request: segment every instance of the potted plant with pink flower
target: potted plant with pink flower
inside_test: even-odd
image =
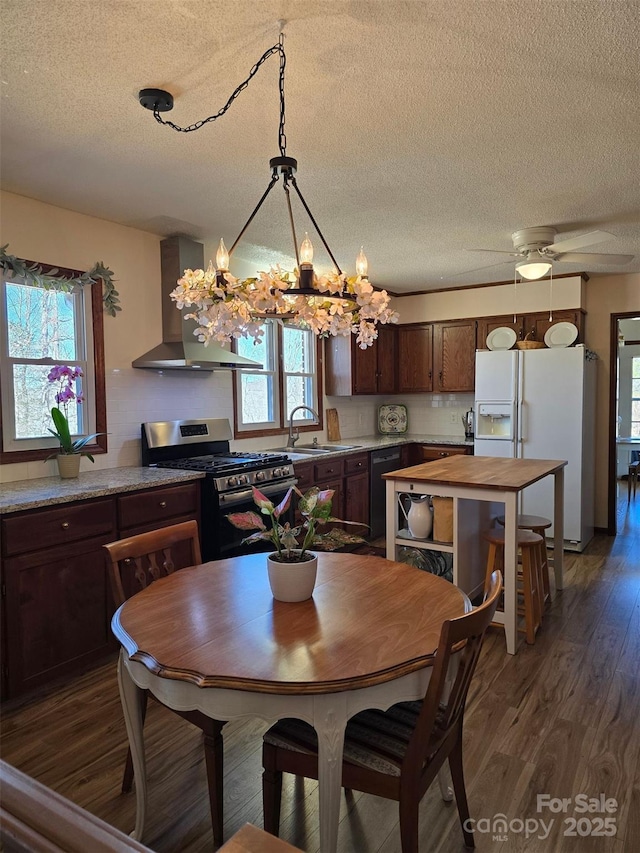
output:
[[[350,522],[332,516],[332,505],[334,490],[313,487],[304,494],[294,486],[289,489],[281,502],[276,506],[256,488],[252,487],[254,501],[261,514],[252,511],[227,514],[227,519],[238,529],[256,531],[242,540],[244,544],[253,544],[264,541],[270,542],[276,551],[267,555],[269,579],[274,598],[281,601],[301,601],[311,597],[315,584],[317,569],[317,555],[308,549],[319,546],[326,550],[333,550],[343,545],[366,541],[361,537],[352,535],[334,526],[325,532],[320,532],[319,528],[331,523],[367,526],[360,522]],[[292,526],[289,521],[281,522],[281,518],[288,512],[294,491],[299,496],[298,511],[302,519],[300,525]],[[268,527],[260,515],[267,516],[270,522]]]
[[[47,459],[56,457],[61,478],[72,478],[78,476],[81,457],[84,456],[94,462],[93,455],[84,449],[99,433],[95,433],[74,439],[71,434],[68,416],[68,408],[70,403],[81,404],[84,400],[83,393],[74,391],[74,385],[83,374],[81,367],[72,367],[65,365],[55,365],[48,374],[47,378],[50,383],[57,383],[59,387],[54,399],[58,405],[50,410],[55,429],[47,429],[59,441],[59,449]],[[60,408],[61,404],[65,413]]]

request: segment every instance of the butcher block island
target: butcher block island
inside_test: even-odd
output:
[[[493,526],[496,516],[505,515],[505,599],[503,616],[508,653],[515,654],[517,649],[517,602],[516,589],[518,497],[522,490],[546,477],[553,477],[553,561],[556,589],[563,588],[563,509],[565,460],[519,459],[456,455],[383,474],[386,484],[386,527],[387,559],[396,560],[400,549],[408,547],[453,554],[453,582],[472,598],[482,593],[487,553],[480,532]],[[452,525],[450,542],[412,538],[404,524],[406,510],[402,509],[403,496],[425,495],[452,499]]]

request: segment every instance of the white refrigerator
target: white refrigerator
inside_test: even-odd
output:
[[[594,514],[595,356],[582,345],[576,347],[497,351],[477,351],[476,357],[474,454],[488,456],[566,460],[564,497],[564,527],[565,549],[582,551],[593,536]],[[553,478],[546,478],[523,491],[520,513],[550,517],[553,504]],[[546,535],[554,535],[552,527]]]

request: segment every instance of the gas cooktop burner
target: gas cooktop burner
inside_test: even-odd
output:
[[[238,452],[228,452],[219,454],[211,454],[176,460],[169,460],[157,463],[157,467],[161,467],[186,470],[194,470],[214,473],[218,477],[226,474],[260,470],[271,467],[289,463],[289,457],[283,454],[248,453]]]

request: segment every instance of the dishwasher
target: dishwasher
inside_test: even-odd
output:
[[[399,446],[371,451],[370,480],[370,535],[372,539],[378,538],[385,535],[386,529],[386,480],[382,479],[382,474],[400,469],[402,465],[401,460],[401,450]]]

